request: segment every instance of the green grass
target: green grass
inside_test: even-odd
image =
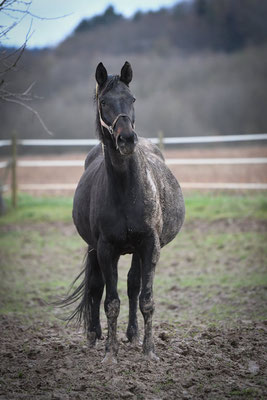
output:
[[[234,399],[234,398],[243,399],[241,398],[249,399],[253,399],[258,398],[258,389],[256,388],[246,388],[241,390],[237,389],[233,390],[229,393],[230,397]]]
[[[7,224],[18,223],[27,221],[32,222],[61,221],[66,222],[71,221],[72,215],[72,205],[73,199],[70,197],[53,197],[49,198],[43,197],[36,197],[25,194],[20,194],[18,197],[18,205],[16,209],[12,209],[10,198],[6,198],[5,200],[7,207],[7,211],[5,215],[0,218],[0,224]]]
[[[231,226],[235,226],[235,219],[267,220],[267,203],[263,194],[244,195],[212,194],[186,196],[186,224],[175,240],[162,250],[160,260],[157,266],[154,285],[156,308],[155,319],[181,324],[185,321],[199,320],[208,323],[229,320],[234,321],[238,318],[249,319],[266,319],[266,293],[264,289],[267,285],[266,262],[267,258],[266,233],[260,229],[255,231],[255,225],[248,221],[242,225],[242,231],[231,231]],[[33,317],[41,315],[46,318],[55,318],[55,313],[51,308],[41,304],[41,300],[50,301],[57,296],[65,294],[73,279],[77,276],[82,266],[85,244],[72,227],[71,216],[72,198],[42,198],[25,195],[20,195],[17,209],[13,210],[7,198],[8,209],[6,215],[0,218],[0,274],[0,313]],[[120,259],[118,288],[121,302],[120,322],[126,323],[128,311],[127,278],[131,258],[128,254]],[[218,231],[216,220],[232,219],[232,224],[221,224]],[[216,222],[206,225],[207,220]]]
[[[196,218],[212,220],[227,218],[235,218],[250,217],[258,219],[267,219],[267,199],[266,194],[257,193],[240,195],[220,194],[209,193],[211,194],[198,194],[187,196],[185,198],[186,209],[187,213],[186,214],[187,220],[191,220]]]
[[[25,314],[36,314],[40,309],[40,301],[50,301],[58,295],[63,295],[78,272],[82,264],[84,252],[84,243],[78,234],[66,234],[58,228],[51,225],[34,224],[34,221],[29,227],[26,223],[24,228],[25,220],[19,229],[13,230],[10,223],[10,229],[6,232],[0,232],[0,256],[1,260],[0,267],[1,278],[0,285],[0,313],[4,314],[8,313]]]
[[[186,212],[186,221],[197,219],[216,220],[226,218],[245,218],[267,219],[267,197],[263,194],[258,193],[241,195],[220,194],[211,193],[207,194],[195,194],[185,196]],[[24,194],[20,194],[18,200],[18,207],[14,210],[11,206],[10,199],[6,197],[7,213],[0,218],[0,224],[18,223],[28,221],[36,222],[49,221],[71,221],[72,215],[72,197],[35,197]]]

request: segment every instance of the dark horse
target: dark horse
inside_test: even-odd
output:
[[[116,336],[117,323],[120,307],[120,302],[117,290],[118,273],[117,268],[119,257],[127,253],[133,254],[128,277],[129,317],[127,336],[130,342],[139,342],[137,315],[138,297],[141,312],[144,319],[144,330],[143,351],[149,358],[157,360],[154,350],[152,331],[152,317],[154,309],[153,294],[153,280],[156,264],[159,258],[161,248],[171,241],[178,233],[184,221],[184,203],[180,186],[166,165],[159,149],[149,141],[136,135],[135,129],[134,98],[129,89],[129,84],[132,79],[132,70],[129,63],[125,62],[120,75],[109,75],[101,62],[97,67],[95,76],[96,80],[97,129],[101,143],[90,151],[85,162],[85,169],[75,193],[73,208],[73,219],[79,234],[88,245],[83,283],[65,300],[65,305],[80,299],[80,303],[70,318],[77,317],[80,322],[83,318],[90,346],[102,337],[99,315],[100,303],[105,285],[106,293],[104,307],[108,324],[108,332],[104,362],[116,362],[118,347]]]

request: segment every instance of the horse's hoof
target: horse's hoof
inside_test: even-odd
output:
[[[115,356],[111,352],[107,352],[103,360],[102,359],[102,364],[109,365],[113,365],[118,363],[118,362]]]
[[[150,351],[146,354],[145,355],[146,359],[150,361],[157,362],[161,361],[160,360],[158,356],[152,351]]]
[[[129,343],[134,347],[138,347],[142,345],[143,344],[141,340],[138,335],[136,336],[128,337],[126,334],[126,338],[122,341],[125,343]]]
[[[135,347],[143,346],[141,345],[143,344],[141,340],[138,336],[133,338],[131,338],[133,339],[129,342]]]

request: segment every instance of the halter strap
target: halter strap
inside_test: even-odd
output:
[[[114,120],[111,125],[107,125],[102,118],[100,111],[100,107],[99,109],[99,115],[101,126],[105,127],[109,132],[110,134],[114,134],[114,129],[116,124],[119,119],[119,118],[123,117],[127,117],[130,121],[133,129],[134,129],[134,123],[133,125],[132,121],[128,115],[126,114],[120,113],[122,114],[118,114]]]
[[[130,121],[133,129],[135,129],[135,125],[132,121],[130,117],[126,114],[121,113],[117,115],[111,125],[107,125],[104,120],[103,120],[101,115],[100,104],[98,94],[98,84],[96,87],[96,93],[98,109],[99,117],[101,126],[107,129],[111,135],[114,135],[114,129],[117,122],[121,117],[127,117]]]

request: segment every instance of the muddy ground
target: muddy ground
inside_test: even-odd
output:
[[[79,271],[84,250],[84,246],[71,223],[49,223],[15,224],[1,227],[2,234],[0,299],[1,303],[0,328],[1,336],[0,359],[0,399],[75,400],[82,399],[217,399],[264,399],[266,395],[267,340],[266,283],[266,222],[247,217],[239,220],[224,219],[210,222],[197,220],[186,223],[180,236],[162,252],[155,280],[155,302],[154,333],[156,352],[160,359],[158,363],[147,361],[142,354],[141,347],[135,347],[127,342],[125,336],[127,317],[126,278],[130,260],[128,255],[120,262],[119,287],[121,306],[118,327],[119,352],[118,364],[110,366],[101,364],[104,354],[104,340],[99,341],[95,349],[88,348],[83,332],[72,326],[66,327],[58,317],[62,312],[45,304],[63,294],[71,281]],[[105,316],[102,310],[101,317],[104,338],[107,332]],[[139,314],[140,327],[142,332],[142,319]]]
[[[100,342],[95,349],[88,349],[83,336],[72,329],[63,329],[61,325],[37,320],[30,324],[20,319],[3,316],[1,320],[2,341],[1,356],[1,377],[0,399],[153,399],[264,399],[266,394],[266,384],[264,372],[266,367],[266,340],[267,322],[239,321],[236,327],[216,326],[207,327],[196,324],[182,326],[178,328],[165,322],[155,324],[155,342],[160,362],[156,364],[145,360],[139,349],[131,346],[120,336],[119,363],[111,367],[100,364],[104,351],[104,341]]]

